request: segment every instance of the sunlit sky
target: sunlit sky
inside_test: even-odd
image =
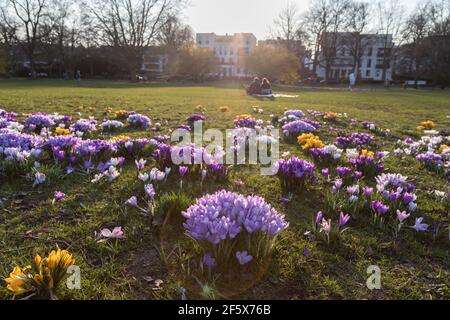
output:
[[[270,36],[273,22],[280,10],[290,2],[294,2],[300,11],[306,10],[310,0],[297,0],[293,1],[285,0],[190,0],[190,5],[183,12],[186,20],[195,32],[214,32],[217,34],[231,34],[237,32],[253,32],[258,39],[264,39]],[[398,0],[408,9],[414,8],[417,3],[422,0]]]

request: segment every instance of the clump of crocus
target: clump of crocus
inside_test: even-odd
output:
[[[322,148],[326,145],[321,141],[319,137],[311,133],[304,133],[297,138],[298,142],[302,147],[303,150],[308,150],[314,148]]]
[[[422,131],[423,130],[430,130],[434,128],[435,126],[434,122],[430,120],[426,120],[426,121],[421,122],[419,126],[418,125],[417,129]]]
[[[314,164],[306,160],[295,157],[292,157],[288,159],[281,159],[276,163],[276,167],[278,171],[277,174],[283,187],[288,189],[299,188],[303,188],[307,182],[312,180],[314,177]]]
[[[332,239],[339,239],[342,233],[344,233],[348,229],[347,224],[350,219],[350,215],[343,212],[340,212],[339,216],[336,222],[332,223],[332,219],[326,219],[322,211],[318,211],[314,218],[313,225],[313,229],[317,235],[324,236],[326,239],[326,241],[329,245]]]
[[[58,287],[66,275],[67,269],[76,262],[68,251],[59,249],[50,252],[48,256],[43,258],[39,255],[35,256],[33,263],[22,268],[18,266],[15,266],[9,277],[4,280],[7,284],[7,289],[13,292],[15,297],[17,296],[28,295],[28,298],[51,299],[55,299]]]
[[[70,135],[70,130],[65,128],[59,127],[57,127],[54,132],[56,136],[63,135]]]
[[[247,114],[243,114],[235,116],[234,123],[236,128],[254,128],[257,124],[257,120],[252,117],[251,115]]]
[[[233,253],[241,266],[253,260],[261,262],[270,255],[276,236],[289,226],[283,217],[262,198],[257,196],[246,196],[223,190],[213,194],[209,194],[199,199],[182,214],[186,219],[184,225],[187,235],[196,240],[201,247],[204,254],[210,253],[208,260],[214,258],[218,266],[225,268],[233,262],[232,257]]]

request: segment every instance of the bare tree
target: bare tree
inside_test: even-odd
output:
[[[382,72],[382,77],[383,81],[387,81],[387,71],[390,67],[395,70],[394,62],[395,50],[400,47],[402,41],[401,32],[403,27],[404,19],[403,13],[405,9],[399,4],[398,0],[380,0],[376,5],[376,13],[377,19],[376,23],[377,32],[382,42],[383,46],[376,56],[381,60]]]
[[[167,47],[171,50],[178,51],[185,45],[193,42],[194,38],[194,33],[190,26],[186,25],[181,22],[180,18],[175,15],[169,15],[165,20],[157,37],[157,40],[159,44]]]
[[[433,77],[434,83],[439,83],[443,88],[449,84],[450,80],[450,0],[437,0],[430,3],[429,11],[430,31],[429,37],[427,40],[427,48],[429,53],[430,60],[429,62]]]
[[[327,0],[313,0],[309,8],[303,16],[300,23],[301,27],[306,34],[307,43],[311,49],[312,53],[312,72],[316,73],[320,61],[320,57],[319,57],[324,35],[330,24],[329,4]]]
[[[102,39],[104,44],[113,47],[121,58],[122,62],[127,66],[131,80],[134,80],[136,75],[139,70],[141,61],[145,48],[156,42],[159,33],[167,17],[179,8],[182,2],[181,0],[102,0],[94,2],[96,4],[87,4],[90,13],[93,15],[100,39]]]
[[[345,18],[347,10],[349,10],[350,6],[350,2],[347,0],[330,0],[328,4],[329,12],[329,20],[326,26],[325,30],[323,30],[323,34],[321,44],[321,50],[323,57],[323,61],[321,61],[325,68],[325,79],[328,80],[331,75],[331,68],[335,61],[336,54],[337,48],[342,40],[340,33],[345,25]]]
[[[10,35],[21,48],[25,54],[29,61],[30,72],[31,78],[35,78],[36,74],[35,61],[36,63],[36,51],[41,40],[45,37],[49,35],[53,27],[49,12],[50,5],[50,0],[7,0],[1,8],[2,19],[6,25],[10,32]]]
[[[285,45],[288,50],[293,51],[295,50],[296,41],[300,40],[299,37],[301,35],[300,28],[300,20],[298,8],[293,2],[289,2],[281,11],[278,15],[274,22],[276,27],[275,36],[283,41],[287,45]]]
[[[365,35],[368,31],[370,15],[370,3],[366,2],[350,2],[349,7],[348,14],[346,18],[346,29],[347,31],[344,35],[344,43],[350,50],[353,60],[353,68],[355,72],[358,80],[360,76],[359,71],[361,66],[361,60],[365,50],[370,44],[370,38]]]
[[[409,17],[406,21],[404,30],[403,31],[404,38],[408,43],[408,47],[410,48],[409,53],[410,70],[414,73],[415,86],[417,87],[417,82],[421,74],[424,61],[428,53],[425,44],[426,37],[428,36],[430,31],[429,14],[428,12],[429,8],[429,4],[427,3],[424,5],[419,5]]]

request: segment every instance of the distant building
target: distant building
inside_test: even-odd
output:
[[[151,46],[146,49],[142,58],[141,73],[146,75],[150,77],[158,77],[169,72],[169,65],[170,61],[168,52],[164,46]]]
[[[198,33],[196,36],[196,46],[200,48],[208,48],[212,50],[218,59],[219,63],[219,71],[218,75],[223,78],[236,77],[242,77],[242,78],[251,76],[247,70],[240,65],[240,60],[244,54],[249,54],[256,48],[257,40],[255,36],[251,33],[236,33],[233,35],[217,35],[214,33]]]
[[[392,35],[365,34],[361,35],[362,53],[360,61],[360,65],[356,62],[352,51],[351,33],[338,33],[336,44],[336,53],[332,59],[330,71],[329,75],[329,79],[338,80],[347,79],[351,72],[358,73],[359,79],[366,80],[383,81],[383,72],[384,56],[389,57],[393,46]],[[319,63],[316,70],[316,74],[319,78],[326,79],[326,68],[327,62],[324,52],[319,52]],[[393,62],[386,60],[387,67],[386,72],[386,80],[392,80],[392,68]]]

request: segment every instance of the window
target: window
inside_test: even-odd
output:
[[[198,44],[201,45],[202,45],[202,41],[200,40],[198,40]]]
[[[371,68],[371,64],[372,60],[370,59],[368,59],[367,62],[367,68]]]
[[[368,50],[368,56],[372,56],[373,52],[373,48],[371,47],[369,47]]]
[[[366,77],[370,77],[371,75],[371,70],[366,70]]]
[[[345,48],[342,48],[341,51],[341,55],[344,56],[345,56],[346,52]]]

